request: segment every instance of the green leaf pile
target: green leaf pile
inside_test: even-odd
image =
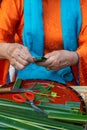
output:
[[[73,103],[73,105],[68,105],[68,103],[64,104],[66,105],[60,104],[54,104],[42,103],[37,106],[44,110],[47,114],[39,113],[35,112],[32,107],[28,104],[22,103],[17,103],[13,101],[5,100],[1,99],[0,102],[0,129],[3,130],[3,129],[6,130],[83,130],[83,126],[87,121],[87,116],[81,112],[80,113],[79,109],[73,109],[72,110],[74,104],[77,104],[75,103]],[[79,108],[80,103],[76,103],[79,105],[76,105],[76,108]]]

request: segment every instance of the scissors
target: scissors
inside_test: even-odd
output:
[[[39,113],[42,113],[47,114],[44,112],[45,111],[41,109],[35,105],[33,101],[34,101],[34,97],[35,97],[33,92],[26,92],[25,91],[24,96],[23,98],[21,94],[13,94],[12,99],[13,97],[13,101],[14,100],[17,102],[23,103],[24,102],[31,105],[34,110]]]

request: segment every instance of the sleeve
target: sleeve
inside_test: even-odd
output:
[[[80,58],[79,63],[79,73],[80,81],[80,85],[87,85],[87,0],[81,0],[81,4],[82,18],[82,25],[80,33],[78,40],[79,44],[79,46],[77,50],[77,52],[79,55],[79,60]]]
[[[18,32],[18,29],[20,33],[20,28],[18,25],[21,25],[21,18],[23,14],[23,0],[2,0],[0,7],[0,44],[2,44],[4,42],[11,42],[11,44],[14,40],[14,36],[17,30]],[[7,80],[8,74],[9,65],[9,61],[7,60],[0,60],[0,85],[3,84],[5,84]],[[18,26],[19,28],[17,28]]]
[[[9,0],[11,1],[7,0],[3,0],[0,7],[0,42],[13,42],[13,40],[16,29],[17,26],[21,17],[23,10],[23,0]]]

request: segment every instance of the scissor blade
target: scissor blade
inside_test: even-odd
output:
[[[40,89],[36,88],[13,88],[7,87],[9,88],[0,88],[0,93],[18,93],[23,92],[36,91]]]
[[[36,91],[40,89],[36,88],[21,88],[19,89],[11,89],[11,92],[23,92]]]

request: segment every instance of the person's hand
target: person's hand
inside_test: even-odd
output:
[[[37,63],[38,65],[46,67],[48,70],[52,70],[56,71],[68,66],[72,66],[77,64],[78,62],[78,56],[76,52],[73,52],[65,50],[57,50],[59,51],[54,51],[45,55],[45,57],[48,59],[46,61]]]
[[[8,59],[9,60],[11,65],[15,67],[17,70],[21,70],[22,69],[27,65],[30,63],[34,62],[33,59],[33,58],[29,52],[27,48],[27,47],[24,46],[17,43],[13,43],[11,44],[7,43],[8,45],[7,46],[7,50],[5,54],[6,54],[6,59]]]

